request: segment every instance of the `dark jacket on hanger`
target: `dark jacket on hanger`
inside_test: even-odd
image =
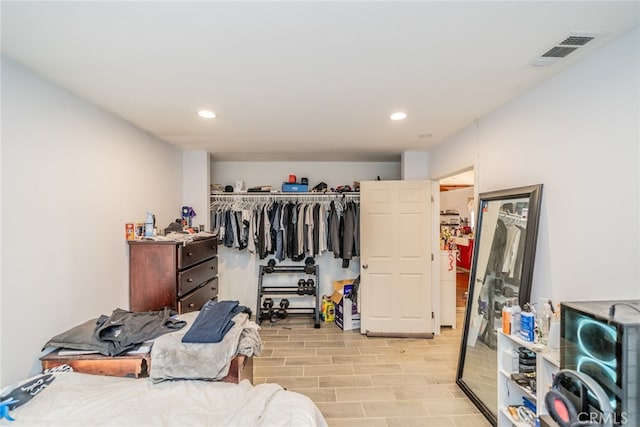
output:
[[[333,252],[335,258],[341,258],[341,235],[340,228],[341,220],[337,213],[335,206],[335,202],[331,200],[330,206],[329,219],[328,246],[329,250]]]

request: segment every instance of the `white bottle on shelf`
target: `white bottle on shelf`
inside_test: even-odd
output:
[[[540,336],[540,343],[547,345],[548,337],[550,329],[551,322],[553,318],[553,313],[549,299],[545,298],[540,298],[540,312],[538,315],[538,325]]]
[[[513,298],[511,304],[512,308],[511,317],[511,335],[518,335],[520,330],[520,322],[521,308],[519,305],[518,298]]]
[[[154,226],[154,217],[152,213],[148,212],[147,213],[146,215],[144,237],[152,237],[154,233],[153,234]]]

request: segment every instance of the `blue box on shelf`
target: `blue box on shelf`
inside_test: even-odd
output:
[[[282,191],[285,192],[308,192],[308,185],[306,184],[290,183],[283,183],[282,186]]]

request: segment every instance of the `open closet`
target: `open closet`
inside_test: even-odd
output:
[[[351,259],[359,255],[359,209],[359,193],[353,193],[307,193],[229,194],[221,193],[212,195],[210,208],[212,231],[220,237],[220,243],[229,248],[235,248],[257,254],[260,259],[272,257],[281,262],[287,259],[298,262],[302,261],[306,258],[318,256],[328,251],[333,253],[333,258],[341,258],[343,267],[348,267]]]

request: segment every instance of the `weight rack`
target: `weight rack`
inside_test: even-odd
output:
[[[275,295],[290,295],[300,297],[315,297],[315,307],[293,307],[289,306],[286,310],[288,316],[311,316],[315,319],[314,328],[320,328],[320,312],[321,308],[319,270],[319,265],[313,265],[313,271],[310,273],[307,272],[308,267],[304,266],[270,266],[268,273],[267,266],[261,264],[259,268],[258,290],[256,312],[257,323],[261,324],[263,320],[262,311],[262,301],[264,296]],[[313,294],[300,295],[298,292],[298,286],[282,285],[263,286],[263,279],[265,274],[303,274],[307,276],[315,275],[315,285]]]

